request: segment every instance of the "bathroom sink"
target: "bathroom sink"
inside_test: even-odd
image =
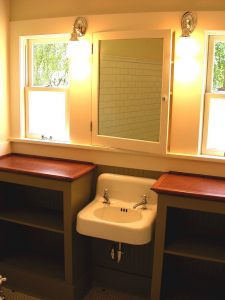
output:
[[[99,238],[136,245],[145,244],[151,241],[153,232],[157,209],[157,197],[156,193],[150,190],[151,187],[155,181],[154,179],[144,178],[129,176],[110,174],[101,174],[98,178],[96,195],[93,201],[92,201],[78,213],[77,220],[77,231],[81,234],[97,238]],[[104,195],[107,188],[107,195],[110,203],[108,204]],[[147,204],[141,204],[144,198],[147,200]],[[134,209],[135,204],[140,204],[135,208]]]

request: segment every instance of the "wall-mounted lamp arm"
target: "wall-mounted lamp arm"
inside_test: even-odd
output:
[[[83,17],[78,17],[75,21],[73,27],[73,33],[72,31],[70,41],[77,41],[80,37],[84,36],[87,30],[88,25],[87,20]]]
[[[189,37],[192,32],[193,32],[195,28],[197,23],[197,19],[195,15],[194,14],[190,12],[187,12],[183,14],[181,21],[181,26],[182,32],[181,36],[184,37]]]

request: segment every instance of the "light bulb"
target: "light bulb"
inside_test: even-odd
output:
[[[199,50],[199,45],[196,41],[196,40],[191,37],[180,37],[177,42],[176,51],[176,55],[180,57],[186,57],[195,56],[198,54]]]

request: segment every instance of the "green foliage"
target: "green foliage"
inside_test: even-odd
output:
[[[213,86],[213,91],[225,91],[225,42],[216,42],[215,44],[214,55],[214,59]]]
[[[67,43],[51,43],[47,44],[34,44],[33,47],[33,86],[56,87],[64,87],[68,85],[69,64],[69,60],[66,55],[67,51]]]

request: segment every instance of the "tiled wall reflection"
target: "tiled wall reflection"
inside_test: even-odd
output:
[[[162,66],[160,63],[153,62],[149,60],[139,59],[135,59],[127,57],[104,56],[101,60],[100,67],[100,82],[99,117],[99,134],[118,137],[124,137],[132,139],[158,141],[159,135],[161,102]]]

